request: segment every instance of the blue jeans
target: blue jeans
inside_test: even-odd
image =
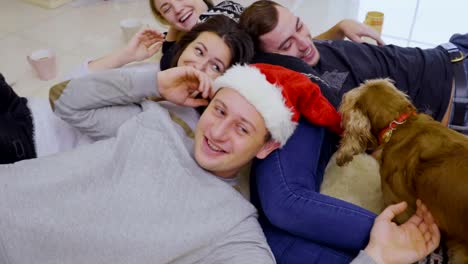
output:
[[[325,168],[338,143],[336,136],[332,135],[322,127],[318,127],[301,120],[295,132],[284,147],[271,153],[265,160],[255,160],[252,168],[251,187],[251,197],[252,201],[259,211],[259,220],[278,263],[348,263],[368,242],[370,230],[376,215],[369,211],[344,201],[320,194],[319,191]]]

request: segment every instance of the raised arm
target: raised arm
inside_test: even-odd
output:
[[[380,38],[379,33],[370,27],[362,23],[349,19],[344,19],[339,22],[334,26],[325,32],[313,38],[315,39],[322,40],[344,40],[346,36],[349,39],[354,42],[363,43],[362,37],[368,37],[375,40],[378,45],[385,45],[384,41]]]
[[[114,136],[121,124],[142,111],[140,103],[145,97],[152,96],[159,96],[157,85],[156,72],[136,72],[122,69],[118,69],[89,75],[52,87],[49,94],[51,105],[54,110],[55,114],[94,140],[98,140]]]
[[[125,47],[117,50],[103,57],[96,59],[88,59],[70,72],[66,76],[64,80],[79,78],[88,74],[104,70],[118,68],[133,62],[138,62],[149,58],[160,50],[164,39],[164,35],[157,31],[152,29],[143,29],[133,36],[133,37]],[[153,70],[154,70],[151,66],[152,64],[137,65],[139,66]]]
[[[146,28],[139,31],[129,42],[124,48],[117,50],[99,59],[91,61],[88,66],[90,71],[93,72],[101,70],[117,68],[132,62],[138,62],[149,58],[159,51],[164,40],[164,34],[161,33],[153,29]]]
[[[191,98],[195,91],[201,92],[203,98],[208,98],[211,86],[211,79],[205,74],[191,67],[177,67],[163,71],[133,71],[126,69],[121,69],[103,72],[87,76],[54,86],[51,90],[49,95],[52,107],[57,115],[76,128],[93,139],[97,140],[115,136],[117,130],[124,122],[142,111],[141,102],[148,97],[159,97],[177,104],[192,107],[202,106],[208,103],[206,99]]]
[[[297,128],[284,147],[270,154],[266,159],[256,161],[253,166],[256,183],[250,188],[255,188],[252,198],[257,193],[261,208],[271,224],[288,233],[325,246],[353,251],[357,251],[365,247],[368,241],[371,228],[376,215],[358,206],[319,193],[320,186],[325,168],[337,142],[325,128],[312,125],[304,120],[301,120]]]

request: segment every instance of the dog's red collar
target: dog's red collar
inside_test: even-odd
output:
[[[379,144],[381,145],[387,143],[390,139],[394,130],[395,130],[397,126],[402,124],[406,122],[407,119],[411,116],[413,116],[417,114],[413,111],[410,112],[402,113],[399,117],[391,122],[388,127],[384,128],[379,134]]]

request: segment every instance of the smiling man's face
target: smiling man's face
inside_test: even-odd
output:
[[[306,25],[296,16],[286,8],[281,6],[274,6],[278,14],[278,19],[276,27],[271,31],[259,37],[260,43],[260,47],[263,51],[268,52],[292,56],[299,58],[306,62],[308,64],[313,66],[318,62],[320,57],[318,51],[313,43],[310,32]]]
[[[221,88],[217,93],[207,108],[202,115],[197,125],[195,136],[195,159],[200,166],[218,176],[227,178],[234,177],[240,169],[255,157],[262,158],[266,157],[273,149],[269,148],[269,144],[273,144],[273,141],[266,141],[266,137],[268,133],[263,118],[251,104],[241,95],[235,90],[228,88]]]

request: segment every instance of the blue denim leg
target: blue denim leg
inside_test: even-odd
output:
[[[468,55],[468,34],[454,34],[450,39],[449,41],[457,46],[465,55],[465,56]],[[465,59],[464,63],[465,69],[465,74],[467,77],[467,81],[468,79],[468,60]]]
[[[251,196],[253,202],[259,210],[261,218],[265,217],[274,227],[286,231],[286,234],[312,242],[316,247],[311,246],[310,250],[314,251],[318,248],[329,248],[349,253],[350,252],[356,253],[367,244],[369,235],[375,216],[372,212],[341,200],[320,194],[319,190],[325,167],[334,150],[337,143],[324,128],[318,127],[301,120],[295,132],[284,147],[270,154],[266,159],[255,161],[252,168]],[[283,249],[274,247],[275,254],[284,254]],[[302,248],[307,253],[306,246]]]
[[[319,244],[315,242],[290,234],[287,232],[273,226],[269,223],[264,221],[260,221],[261,223],[268,242],[275,256],[275,258],[278,264],[311,264],[315,263],[320,264],[324,263],[329,264],[348,264],[356,255],[356,253],[347,253],[340,250],[336,250]]]

